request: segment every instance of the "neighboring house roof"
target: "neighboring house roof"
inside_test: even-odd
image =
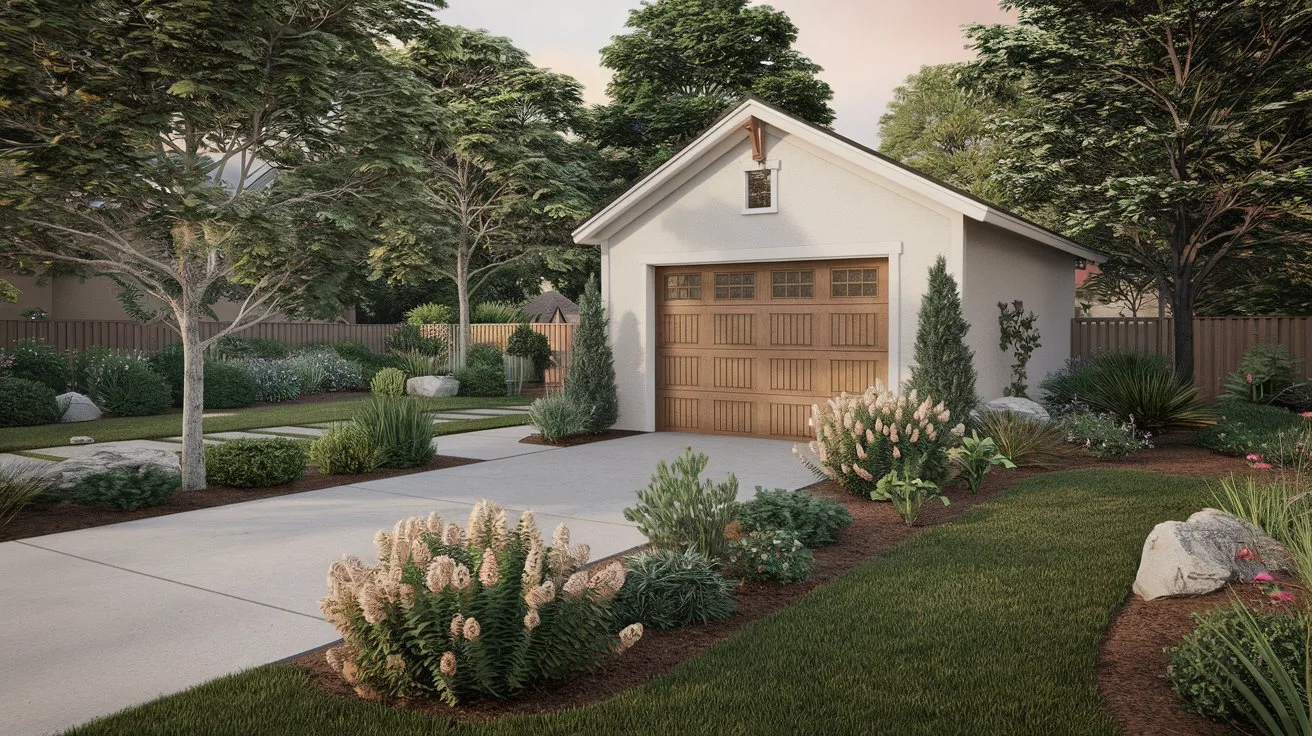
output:
[[[570,321],[571,316],[577,316],[579,312],[578,306],[570,299],[556,291],[546,291],[531,300],[522,308],[524,312],[535,322],[543,323],[559,321],[563,322]]]
[[[805,121],[757,99],[749,97],[729,111],[695,140],[624,193],[602,208],[572,233],[576,243],[600,245],[608,233],[628,222],[645,208],[635,210],[647,197],[700,161],[702,156],[733,136],[744,135],[743,128],[752,117],[791,135],[795,135],[826,151],[977,221],[993,225],[1087,260],[1102,261],[1105,256],[1012,212],[925,174],[832,131]]]

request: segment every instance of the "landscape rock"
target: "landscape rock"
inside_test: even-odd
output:
[[[124,449],[120,450],[102,450],[89,456],[70,458],[59,463],[52,468],[50,478],[60,490],[68,488],[87,476],[112,470],[129,469],[141,474],[151,468],[177,475],[181,474],[180,457],[175,453],[163,450],[149,449]]]
[[[68,404],[60,420],[64,423],[80,422],[96,420],[102,418],[102,412],[89,397],[75,392],[69,392],[57,396],[57,402],[62,406]]]
[[[986,402],[980,407],[979,411],[992,412],[1008,412],[1044,423],[1050,421],[1050,415],[1044,407],[1036,402],[1026,398],[1016,397],[1002,397]]]
[[[84,445],[93,444],[95,441],[94,437],[88,436],[72,436],[69,440],[69,445]]]
[[[1280,544],[1255,525],[1210,507],[1194,514],[1185,521],[1166,521],[1155,526],[1144,544],[1141,561],[1132,590],[1146,600],[1172,596],[1203,595],[1219,589],[1227,584],[1251,580],[1257,574],[1266,571],[1290,572],[1293,568],[1292,560]],[[1237,555],[1246,548],[1254,555],[1252,560],[1239,559]]]
[[[459,388],[459,381],[451,376],[423,376],[408,379],[406,383],[406,393],[413,396],[432,397],[451,397],[456,396]]]

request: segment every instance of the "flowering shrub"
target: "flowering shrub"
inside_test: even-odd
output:
[[[1060,420],[1059,426],[1066,443],[1082,447],[1095,457],[1106,458],[1127,456],[1142,449],[1149,449],[1153,447],[1150,433],[1139,431],[1133,421],[1121,421],[1112,415],[1082,412],[1068,414]]]
[[[875,385],[859,396],[844,393],[821,406],[814,406],[811,422],[817,438],[808,445],[813,457],[803,457],[803,463],[813,470],[836,481],[854,495],[866,497],[876,490],[878,480],[894,469],[936,483],[945,480],[948,470],[946,449],[965,433],[964,425],[958,424],[949,429],[950,412],[931,398],[920,399],[915,391],[900,396],[882,391]]]
[[[794,533],[786,530],[752,532],[744,537],[729,544],[725,571],[731,576],[744,580],[768,581],[784,583],[798,582],[808,577],[814,565],[813,552],[804,546]]]
[[[285,360],[269,360],[261,358],[255,358],[246,362],[247,372],[256,384],[257,401],[268,402],[280,402],[294,400],[301,395],[301,381],[295,369]]]
[[[1221,415],[1216,424],[1199,431],[1196,441],[1199,445],[1223,454],[1241,457],[1260,456],[1251,462],[1262,462],[1274,467],[1303,468],[1312,463],[1312,425],[1300,415],[1278,407],[1236,401],[1227,399],[1216,404],[1216,411]]]
[[[618,560],[591,574],[584,569],[590,553],[587,545],[571,545],[567,527],[557,527],[550,547],[543,542],[531,512],[524,513],[514,531],[507,529],[505,509],[485,501],[476,505],[465,530],[434,515],[406,519],[374,537],[380,563],[370,567],[354,557],[343,557],[328,569],[328,594],[319,603],[326,618],[343,635],[343,644],[326,652],[328,662],[364,699],[433,695],[450,704],[471,696],[504,697],[586,666],[613,652],[622,652],[642,637],[642,624],[632,624],[613,635],[611,601],[625,581],[625,568]]]

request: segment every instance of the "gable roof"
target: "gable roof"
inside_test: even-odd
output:
[[[551,322],[558,311],[565,318],[580,313],[577,304],[559,292],[553,291],[542,292],[523,306],[522,310],[536,322]]]
[[[1088,260],[1103,261],[1105,256],[1019,215],[930,176],[832,131],[796,117],[756,98],[749,97],[727,112],[696,139],[621,195],[603,207],[572,233],[575,243],[600,245],[607,231],[626,222],[644,210],[633,211],[646,197],[694,165],[709,151],[733,136],[746,136],[742,129],[752,117],[791,135],[795,135],[824,150],[974,220],[996,226],[1037,242]]]

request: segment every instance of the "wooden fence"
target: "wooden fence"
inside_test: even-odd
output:
[[[1235,370],[1245,351],[1259,344],[1278,344],[1286,346],[1299,364],[1298,369],[1304,378],[1312,377],[1312,317],[1273,317],[1197,317],[1194,322],[1194,342],[1195,380],[1201,398],[1209,402],[1221,394],[1224,377]],[[1072,321],[1071,349],[1072,357],[1087,357],[1100,350],[1134,350],[1172,356],[1174,352],[1172,318],[1077,318]]]
[[[544,382],[549,385],[563,385],[570,361],[575,324],[566,323],[534,323],[529,326],[537,332],[546,335],[554,358],[553,366],[546,371]],[[494,344],[504,350],[511,335],[518,326],[517,324],[472,324],[471,329],[471,344],[484,343]]]
[[[179,336],[165,325],[125,321],[0,320],[0,347],[7,347],[22,339],[39,339],[52,343],[60,349],[80,349],[96,346],[127,350],[156,351],[166,345],[180,342]],[[234,334],[247,338],[272,338],[293,346],[313,343],[353,341],[362,342],[375,351],[385,351],[387,338],[396,330],[397,325],[293,322],[262,322]],[[201,327],[202,338],[216,334],[226,323],[202,322]]]

